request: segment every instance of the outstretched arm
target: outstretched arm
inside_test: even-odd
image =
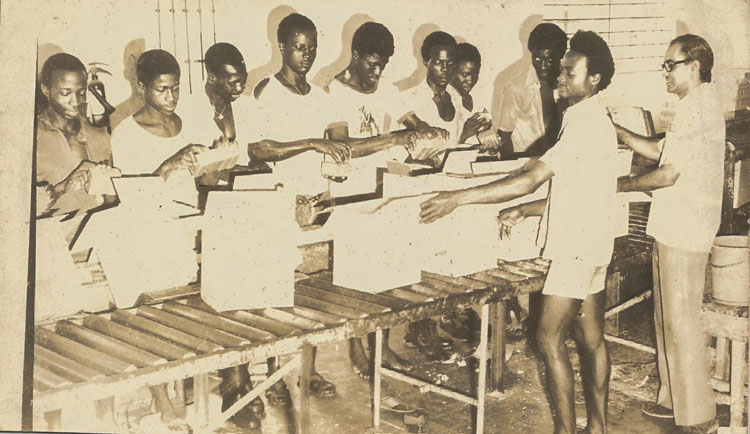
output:
[[[618,192],[643,191],[650,191],[671,186],[676,182],[680,175],[671,164],[666,164],[654,170],[639,176],[623,176],[618,179]]]
[[[624,143],[635,152],[652,161],[658,161],[661,153],[658,144],[658,140],[653,140],[635,133],[617,124],[614,124],[617,134],[618,139]]]
[[[537,161],[527,170],[484,185],[462,190],[442,192],[421,204],[420,221],[424,223],[430,223],[450,213],[459,206],[473,204],[480,204],[503,203],[534,192],[540,185],[550,179],[554,174],[543,162]]]
[[[345,161],[351,157],[351,147],[346,143],[339,141],[323,139],[302,139],[290,142],[279,142],[271,140],[262,140],[258,142],[248,144],[248,154],[251,160],[256,161],[272,162],[281,161],[310,150],[314,150],[321,153],[330,155],[335,161],[340,163]]]

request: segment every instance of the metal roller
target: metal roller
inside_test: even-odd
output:
[[[350,319],[358,319],[368,317],[367,313],[348,307],[324,301],[297,293],[294,293],[294,304],[309,308],[319,310]]]
[[[233,311],[223,312],[221,315],[226,318],[260,329],[265,330],[278,336],[291,335],[299,334],[302,329],[294,326],[289,325],[279,321],[268,318],[245,311],[237,310],[239,311]]]
[[[409,286],[410,290],[414,291],[429,297],[444,297],[454,294],[448,291],[426,285],[421,283],[419,284],[414,284]]]
[[[371,294],[335,285],[329,281],[313,278],[309,278],[296,283],[310,287],[328,291],[375,304],[376,305],[384,306],[394,310],[400,309],[405,307],[409,304],[400,299],[381,294]]]
[[[298,282],[295,286],[295,293],[330,303],[344,306],[369,314],[376,314],[390,311],[391,309],[387,307],[359,299],[350,297],[330,291],[308,286],[302,282]]]
[[[80,326],[67,320],[61,320],[56,323],[56,331],[57,333],[79,342],[124,361],[131,363],[138,367],[153,366],[166,363],[166,359],[147,352],[133,346],[110,337],[93,330]]]
[[[86,327],[144,350],[170,360],[175,360],[184,359],[196,356],[195,352],[191,351],[163,339],[158,338],[130,327],[128,327],[95,315],[89,315],[83,319],[83,325]]]
[[[432,282],[439,281],[453,285],[454,285],[458,288],[452,288],[453,290],[460,289],[462,293],[468,292],[469,290],[484,289],[488,287],[486,283],[465,277],[453,277],[422,271],[422,282]],[[447,288],[445,289],[451,290],[451,288]]]
[[[128,363],[75,341],[56,334],[42,327],[37,327],[35,331],[35,342],[45,347],[62,355],[103,373],[107,375],[133,371],[137,368],[133,364]]]
[[[527,280],[528,277],[521,275],[512,272],[499,269],[493,269],[485,272],[477,273],[472,275],[472,279],[473,278],[491,283],[494,281],[499,284],[508,283],[503,281],[517,282]],[[497,281],[498,277],[500,280],[498,283]]]
[[[304,329],[316,329],[325,326],[325,323],[320,321],[310,319],[303,316],[288,312],[283,308],[266,308],[261,311],[261,315],[284,323]]]
[[[214,329],[183,317],[148,306],[140,306],[137,310],[137,315],[149,319],[190,334],[226,347],[232,347],[245,345],[251,343],[250,340],[238,337],[219,330]]]
[[[295,307],[283,308],[280,309],[291,314],[317,322],[321,323],[321,325],[342,323],[346,321],[346,318],[317,310],[299,306],[293,306]]]
[[[435,299],[433,297],[429,297],[414,291],[409,290],[407,286],[406,288],[396,288],[388,291],[389,294],[402,299],[407,300],[412,303],[420,303],[433,301]]]
[[[498,259],[498,265],[501,270],[511,272],[515,274],[521,275],[526,277],[533,278],[541,276],[543,273],[537,271],[533,269],[524,268],[518,264],[506,263],[500,264],[500,261]]]
[[[68,380],[60,376],[49,370],[35,361],[34,366],[34,384],[38,383],[41,388],[56,388],[73,384]]]
[[[117,310],[111,313],[111,320],[120,324],[135,328],[145,332],[176,343],[182,345],[199,353],[209,353],[222,350],[222,346],[194,336],[140,316],[121,310]]]
[[[438,290],[446,292],[450,294],[463,294],[471,290],[465,286],[459,285],[441,280],[432,278],[427,276],[423,275],[422,282],[420,282],[420,285],[431,287]],[[486,284],[482,284],[482,290],[488,286]],[[473,281],[475,283],[479,282]]]
[[[39,345],[35,344],[34,349],[34,362],[54,373],[75,383],[93,380],[99,378],[103,378],[104,374],[63,356]]]
[[[259,341],[272,339],[275,337],[273,334],[230,319],[173,301],[163,303],[162,310],[182,316],[206,326],[218,329],[230,334],[242,337],[252,341]]]

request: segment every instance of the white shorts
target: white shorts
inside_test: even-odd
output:
[[[588,295],[597,293],[603,290],[605,286],[607,271],[607,266],[594,266],[576,261],[556,261],[552,260],[542,293],[546,295],[551,295],[584,300]]]

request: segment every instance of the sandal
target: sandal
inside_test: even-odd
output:
[[[292,401],[290,393],[283,380],[280,380],[274,384],[265,391],[265,396],[271,406],[275,407],[288,408],[292,408]]]
[[[333,398],[336,394],[336,388],[334,384],[326,380],[318,373],[314,372],[310,378],[309,384],[309,388],[311,395],[317,398],[322,399],[328,399]]]

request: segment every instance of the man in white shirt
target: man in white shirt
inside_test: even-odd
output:
[[[500,155],[510,155],[516,153],[529,153],[533,155],[541,155],[555,142],[560,124],[560,111],[556,105],[555,82],[560,69],[560,61],[565,53],[567,42],[567,34],[554,23],[542,23],[535,27],[529,36],[528,47],[531,54],[532,66],[507,82],[502,91],[500,115],[498,126],[501,142]]]
[[[543,215],[538,242],[543,248],[543,257],[552,261],[542,295],[542,310],[537,333],[537,343],[546,367],[546,376],[556,434],[576,434],[576,426],[573,373],[565,344],[568,331],[573,325],[573,335],[581,355],[581,370],[587,407],[587,434],[606,434],[606,415],[610,362],[603,335],[605,304],[606,299],[604,289],[607,266],[613,252],[615,232],[610,223],[616,215],[617,155],[616,133],[597,94],[608,86],[614,73],[614,63],[606,42],[593,32],[578,31],[571,40],[570,50],[564,57],[558,83],[559,94],[569,99],[571,105],[565,113],[560,136],[555,146],[522,172],[488,184],[464,190],[443,192],[422,204],[421,221],[429,223],[451,212],[459,205],[506,202],[533,192],[543,183],[550,179],[548,199],[522,204],[502,211],[500,215],[501,233],[507,234],[511,227],[531,215]]]
[[[656,403],[644,403],[642,412],[655,417],[674,418],[677,426],[675,433],[714,433],[718,428],[715,403],[708,365],[705,337],[696,320],[700,313],[709,253],[720,224],[726,129],[722,111],[711,80],[713,53],[707,42],[699,36],[687,34],[674,39],[666,51],[662,68],[668,92],[679,96],[674,119],[661,142],[650,140],[617,126],[618,137],[636,152],[660,164],[657,169],[637,177],[623,177],[619,183],[619,191],[654,191],[647,231],[655,240],[653,251],[654,306],[660,386]]]

